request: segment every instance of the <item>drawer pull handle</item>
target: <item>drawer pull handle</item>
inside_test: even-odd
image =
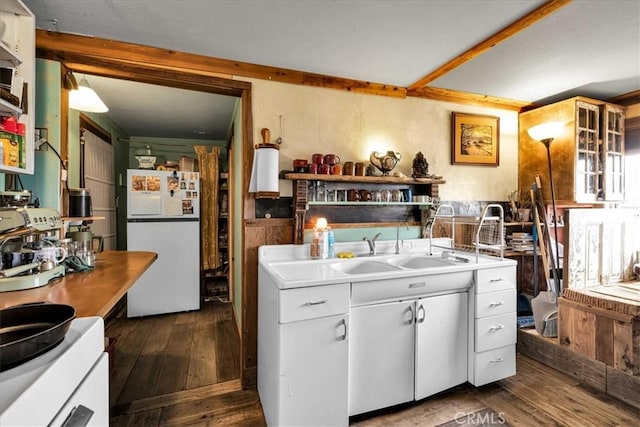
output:
[[[501,324],[497,326],[493,326],[490,328],[490,332],[491,330],[492,332],[500,330],[505,328],[505,326]]]
[[[489,280],[490,283],[503,281],[504,279],[501,277],[497,277],[499,278],[493,278]]]
[[[505,360],[501,357],[497,357],[499,358],[495,358],[490,361],[490,363],[500,363],[504,361]]]
[[[316,301],[310,301],[303,304],[303,306],[311,306],[324,304],[328,301],[326,300],[320,300]]]
[[[426,282],[421,282],[419,283],[413,283],[409,285],[409,288],[417,288],[426,287]]]
[[[488,305],[491,307],[494,307],[504,305],[504,301],[499,301],[497,302],[492,302]]]

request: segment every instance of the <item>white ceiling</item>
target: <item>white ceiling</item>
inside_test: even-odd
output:
[[[379,0],[180,0],[23,0],[36,15],[38,28],[87,35],[233,60],[404,87],[408,86],[544,4],[544,0],[412,0],[383,1]],[[545,103],[577,95],[606,99],[640,89],[640,0],[576,0],[484,53],[432,82],[429,86],[523,101]],[[164,136],[139,134],[162,129],[162,134],[191,138],[196,130],[207,130],[209,137],[227,133],[233,98],[184,91],[180,96],[172,89],[112,80],[90,76],[89,81],[111,109],[110,114],[132,136]],[[183,96],[180,120],[175,120],[175,99]],[[195,120],[182,123],[190,110]],[[204,129],[220,121],[220,128]]]

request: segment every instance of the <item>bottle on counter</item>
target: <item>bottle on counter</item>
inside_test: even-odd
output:
[[[333,230],[329,227],[328,226],[327,232],[328,252],[328,258],[335,258],[335,249],[334,245],[335,239]]]
[[[329,235],[327,222],[325,218],[318,218],[316,222],[310,244],[310,257],[313,259],[325,259],[329,257]]]

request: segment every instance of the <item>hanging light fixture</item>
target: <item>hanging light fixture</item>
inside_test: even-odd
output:
[[[93,89],[90,87],[86,77],[83,77],[75,87],[72,87],[69,93],[69,108],[87,112],[102,113],[107,112],[108,108]]]

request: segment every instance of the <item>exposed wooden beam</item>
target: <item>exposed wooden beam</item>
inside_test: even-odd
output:
[[[40,51],[59,57],[81,54],[85,57],[92,57],[96,60],[107,58],[112,61],[135,64],[145,63],[149,57],[154,57],[154,65],[168,69],[189,70],[231,77],[238,76],[303,85],[344,90],[348,91],[404,98],[406,94],[405,88],[356,80],[340,78],[318,74],[260,65],[205,56],[97,38],[40,30],[36,31],[36,48]]]
[[[573,0],[551,0],[539,8],[495,34],[448,62],[411,85],[406,89],[409,91],[414,91],[425,86],[431,82],[442,76],[463,64],[479,56],[490,49],[521,31],[525,29],[571,2]]]
[[[636,104],[640,104],[640,89],[635,91],[631,92],[617,96],[613,98],[608,99],[607,102],[608,102],[624,106],[628,106]]]
[[[485,107],[516,111],[520,111],[532,105],[530,102],[521,101],[484,95],[476,94],[445,89],[426,87],[406,92],[408,96],[464,104],[485,106]]]

